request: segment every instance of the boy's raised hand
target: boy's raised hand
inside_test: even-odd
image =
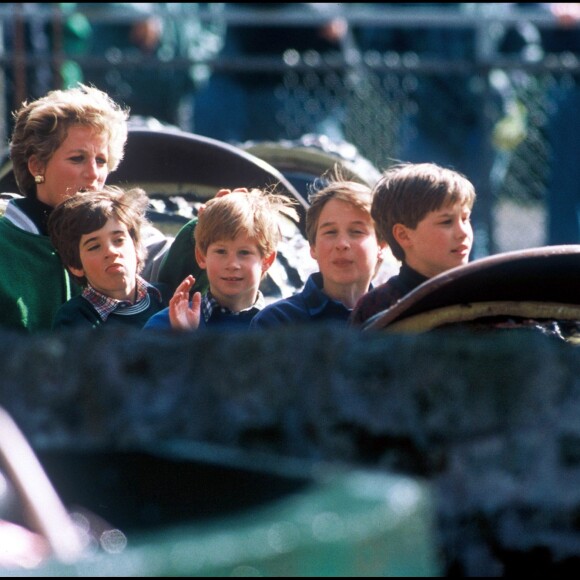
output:
[[[216,193],[215,198],[219,198],[223,197],[232,193],[248,193],[249,191],[246,187],[242,187],[240,188],[235,188],[234,190],[226,189],[221,189]],[[198,216],[202,214],[205,209],[205,203],[199,207],[198,212]]]
[[[190,275],[177,288],[169,304],[169,313],[172,328],[176,330],[197,330],[200,324],[201,312],[201,294],[197,291],[193,297],[190,304],[189,296],[191,289],[195,283],[195,278]]]

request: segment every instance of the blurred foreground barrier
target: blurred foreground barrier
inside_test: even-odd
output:
[[[441,570],[435,538],[433,501],[427,485],[411,478],[355,469],[293,461],[204,447],[197,444],[173,442],[146,452],[90,451],[41,453],[41,458],[66,503],[75,507],[72,518],[81,521],[89,539],[86,554],[73,563],[50,562],[39,569],[46,576],[187,576],[236,576],[289,577],[303,576],[396,577],[428,577],[440,575]]]
[[[43,458],[55,450],[74,449],[83,456],[94,450],[121,453],[144,448],[176,454],[178,448],[191,451],[197,444],[234,450],[248,460],[255,455],[347,468],[331,485],[313,491],[325,514],[336,514],[345,506],[357,507],[350,494],[349,476],[358,478],[358,470],[372,471],[370,489],[385,473],[384,490],[389,488],[388,476],[404,476],[409,483],[426,482],[434,494],[437,536],[431,544],[441,548],[444,572],[465,575],[500,575],[523,571],[580,572],[580,534],[574,514],[580,513],[580,359],[576,348],[536,331],[508,330],[477,334],[438,331],[421,335],[392,335],[313,328],[241,335],[206,334],[181,336],[97,333],[27,338],[0,335],[0,404],[9,411]],[[340,566],[326,571],[352,573],[356,547]],[[331,516],[318,520],[334,533],[345,529]],[[245,572],[260,570],[254,561]],[[274,470],[276,461],[266,463]]]

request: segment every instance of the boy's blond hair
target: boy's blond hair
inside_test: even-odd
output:
[[[402,163],[388,169],[374,187],[371,214],[375,221],[379,239],[388,243],[395,258],[402,262],[406,254],[393,235],[393,227],[399,223],[414,230],[427,214],[458,203],[472,210],[476,196],[473,184],[463,175],[453,170],[442,167],[432,163]]]
[[[357,182],[349,181],[343,179],[340,173],[336,173],[331,177],[331,181],[322,189],[309,196],[310,207],[308,208],[306,216],[306,232],[307,238],[311,246],[316,245],[316,237],[321,213],[328,202],[332,200],[337,200],[345,202],[364,212],[370,216],[371,212],[372,198],[372,194],[371,189],[367,186]]]
[[[255,241],[262,257],[270,256],[276,249],[281,238],[280,219],[284,215],[298,221],[298,214],[293,208],[295,202],[284,196],[258,189],[253,189],[246,192],[235,191],[222,197],[215,198],[209,201],[200,215],[194,232],[196,247],[205,256],[210,245],[223,240],[234,240],[238,235],[243,234]]]

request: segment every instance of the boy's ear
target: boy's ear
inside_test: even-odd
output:
[[[310,245],[310,254],[312,258],[316,261],[318,261],[316,249],[316,246],[314,245]]]
[[[380,241],[378,245],[378,259],[380,262],[384,261],[384,252],[387,250],[388,246],[387,242]]]
[[[402,224],[398,223],[393,226],[393,231],[392,229],[393,236],[400,246],[404,249],[408,247],[411,242],[411,237],[410,239],[408,228]]]
[[[196,245],[195,252],[195,257],[198,264],[202,269],[206,269],[206,264],[207,264],[205,255]]]
[[[78,278],[83,278],[85,277],[85,273],[84,269],[75,268],[70,266],[67,267],[70,272],[74,276]]]
[[[265,274],[270,268],[273,264],[276,259],[277,255],[277,254],[276,250],[262,260],[262,273]]]

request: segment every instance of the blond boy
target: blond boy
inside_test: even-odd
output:
[[[261,281],[276,259],[276,249],[280,239],[280,220],[283,214],[297,217],[288,198],[256,189],[250,190],[240,189],[210,200],[200,215],[195,231],[195,258],[200,267],[206,271],[209,282],[209,289],[203,296],[198,291],[190,301],[189,294],[196,280],[189,275],[177,289],[168,308],[151,318],[144,328],[162,330],[195,330],[207,327],[216,328],[244,329],[248,327],[252,319],[266,304],[259,288]]]
[[[337,175],[321,190],[312,195],[306,217],[306,231],[312,256],[318,264],[319,271],[309,277],[302,292],[268,306],[253,319],[251,328],[270,328],[287,324],[326,323],[346,325],[353,308],[361,296],[368,292],[372,281],[383,259],[383,244],[378,240],[374,222],[370,214],[372,200],[370,188],[359,183],[345,180]]]

